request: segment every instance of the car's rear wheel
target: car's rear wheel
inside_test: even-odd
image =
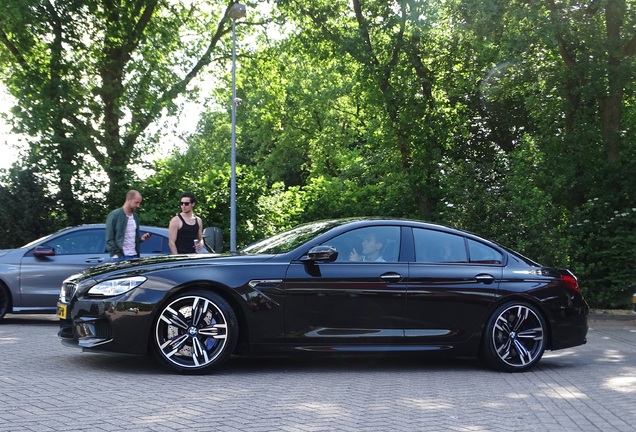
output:
[[[238,337],[238,326],[236,316],[229,304],[219,294],[201,290],[178,295],[163,306],[155,322],[154,329],[153,347],[156,355],[166,366],[183,373],[207,373],[218,367],[226,361],[232,353]]]
[[[541,358],[546,348],[547,329],[545,321],[538,310],[532,305],[522,302],[510,302],[499,307],[492,315],[487,323],[483,339],[482,348],[480,355],[482,360],[491,367],[497,370],[512,372],[521,372],[531,369]]]

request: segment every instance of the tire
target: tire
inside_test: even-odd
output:
[[[231,355],[238,339],[238,326],[236,316],[229,304],[216,293],[200,290],[177,295],[161,308],[153,326],[153,350],[155,354],[162,363],[172,369],[181,373],[190,374],[209,373],[223,364]]]
[[[2,284],[0,282],[0,320],[2,320],[9,311],[10,307],[10,298],[8,289]]]
[[[482,342],[482,348],[480,354],[482,361],[495,370],[510,372],[521,372],[529,370],[539,362],[545,350],[547,339],[547,327],[544,319],[538,309],[530,304],[522,302],[509,302],[499,307],[488,320]]]

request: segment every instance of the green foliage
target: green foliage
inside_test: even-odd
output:
[[[260,32],[249,45],[242,36],[252,27],[239,21],[237,133],[237,239],[238,247],[302,222],[335,217],[364,216],[407,217],[444,223],[497,240],[544,264],[574,269],[593,307],[622,307],[633,288],[636,210],[636,146],[635,3],[608,1],[606,9],[593,2],[532,2],[513,0],[390,1],[382,0],[277,0],[272,14],[286,27],[283,35],[272,40]],[[145,198],[140,210],[143,223],[164,226],[176,212],[179,195],[188,190],[198,197],[197,214],[209,225],[221,227],[228,239],[230,207],[230,98],[229,21],[221,19],[227,3],[215,2],[181,10],[180,5],[139,0],[122,5],[70,1],[55,4],[56,18],[35,1],[10,0],[0,21],[0,27],[27,62],[17,64],[10,44],[0,51],[0,76],[20,102],[13,111],[23,131],[36,138],[31,150],[33,169],[58,185],[54,220],[102,220],[108,208],[120,205],[126,188],[137,187]],[[153,174],[142,181],[128,169],[161,136],[142,133],[162,113],[170,115],[178,111],[177,95],[194,96],[205,93],[209,98],[197,130],[184,138],[188,147],[152,165]],[[221,66],[210,87],[189,87],[192,77],[210,62]],[[64,41],[58,45],[51,29],[58,18]],[[99,191],[111,190],[109,205],[101,207]],[[256,8],[249,8],[249,23],[258,23]],[[135,10],[151,12],[144,26]],[[108,178],[89,175],[103,169]],[[5,188],[1,192],[10,198],[17,193]],[[44,197],[53,195],[38,183]]]
[[[283,230],[291,228],[303,222],[304,207],[302,200],[304,193],[296,186],[286,188],[282,182],[278,182],[273,184],[265,194],[260,197],[258,204],[259,209],[262,219],[259,219],[256,224],[250,227],[253,233],[251,240],[256,240],[266,236],[275,234]]]
[[[15,167],[0,176],[0,201],[2,205],[0,209],[0,249],[16,248],[63,227],[65,222],[63,218],[56,210],[57,204],[47,190],[47,184],[39,178],[32,169]]]
[[[177,97],[185,94],[189,84],[212,60],[212,52],[221,55],[228,50],[220,42],[229,31],[231,22],[225,17],[226,1],[187,4],[150,0],[132,0],[125,2],[77,1],[53,2],[6,0],[0,21],[0,73],[8,90],[19,102],[12,110],[21,131],[38,138],[30,151],[32,162],[45,161],[42,167],[56,181],[58,198],[69,223],[83,223],[81,205],[76,199],[77,195],[101,193],[110,208],[120,204],[121,198],[136,180],[133,167],[153,142],[144,132],[164,113],[175,113]],[[106,187],[84,183],[83,169],[89,164],[93,173],[104,174],[108,180]]]
[[[631,297],[636,291],[636,268],[633,264],[636,259],[636,206],[626,206],[616,201],[596,198],[588,201],[577,210],[571,230],[576,246],[574,253],[574,268],[577,272],[588,301],[600,308],[625,308],[629,303]],[[630,200],[620,200],[624,203]]]
[[[571,100],[567,71],[551,37],[549,16],[540,8],[483,1],[448,3],[443,8],[424,3],[401,11],[398,3],[368,2],[359,5],[366,21],[355,20],[350,2],[312,2],[279,1],[281,8],[298,26],[292,35],[241,60],[239,79],[239,169],[243,177],[239,184],[239,236],[244,242],[308,220],[361,215],[416,218],[442,222],[498,240],[543,263],[581,270],[585,287],[599,276],[578,263],[581,238],[570,230],[581,197],[609,186],[613,191],[629,190],[621,181],[610,182],[604,158],[597,112],[577,106],[571,118],[563,118]],[[227,166],[228,114],[212,113],[202,124],[207,144],[202,148],[194,136],[190,142],[203,154],[214,154],[207,168]],[[439,26],[446,18],[457,23],[452,29]],[[243,184],[249,177],[262,186]],[[626,139],[625,154],[635,148]],[[618,251],[630,245],[621,240]],[[219,195],[217,205],[227,204]],[[597,266],[607,268],[606,259]],[[592,301],[604,301],[591,294]]]
[[[551,197],[540,186],[542,179],[540,168],[543,162],[535,144],[531,141],[523,141],[512,153],[494,152],[488,156],[466,158],[466,163],[449,165],[442,188],[447,192],[446,201],[446,208],[441,215],[441,222],[474,232],[485,237],[490,238],[521,252],[546,265],[567,267],[572,264],[568,253],[571,240],[568,234],[568,222],[566,209],[551,201]]]
[[[181,211],[178,205],[181,194],[188,192],[193,193],[197,198],[197,204],[194,211],[203,219],[205,226],[222,225],[223,218],[215,215],[214,211],[216,207],[228,202],[228,193],[224,192],[229,181],[229,174],[214,168],[207,170],[202,169],[201,161],[197,159],[192,149],[185,154],[175,153],[172,157],[156,163],[154,168],[156,173],[145,180],[140,190],[144,199],[140,212],[143,223],[147,224],[167,227],[171,218]]]

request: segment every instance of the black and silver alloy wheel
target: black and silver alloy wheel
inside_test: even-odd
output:
[[[215,293],[204,291],[197,291],[179,295],[162,308],[154,326],[154,343],[155,352],[161,361],[171,368],[180,372],[191,373],[197,373],[208,372],[222,364],[231,354],[236,343],[238,329],[235,314],[227,302]]]
[[[546,324],[540,313],[534,306],[524,303],[513,302],[500,306],[490,318],[486,327],[481,354],[482,359],[492,367],[498,370],[516,372],[526,371],[534,366],[541,358],[545,350],[546,342]]]

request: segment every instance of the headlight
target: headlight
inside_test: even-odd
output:
[[[123,294],[137,287],[147,280],[147,278],[140,276],[134,276],[120,279],[116,279],[100,282],[88,290],[88,295],[109,296],[114,296]]]

